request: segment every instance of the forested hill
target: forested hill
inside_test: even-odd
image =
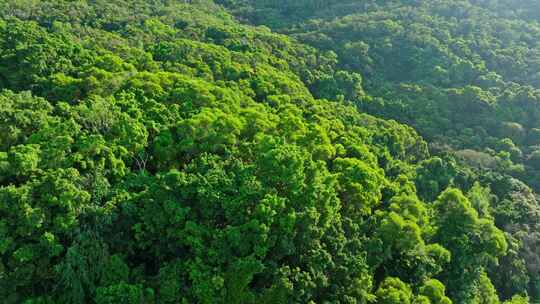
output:
[[[0,0],[0,303],[13,304],[89,303],[94,304],[186,303],[433,304],[524,304],[540,302],[540,207],[537,194],[540,163],[540,114],[536,58],[539,24],[535,1],[294,1],[120,0]]]
[[[511,224],[496,214],[503,208],[516,213],[538,214],[538,196],[534,191],[519,198],[513,195],[512,203],[506,202],[510,183],[520,182],[540,191],[540,73],[540,1],[495,0],[491,1],[356,1],[346,0],[324,1],[285,1],[219,0],[244,22],[268,26],[274,30],[288,35],[323,52],[330,52],[336,56],[337,68],[362,75],[365,94],[356,98],[343,93],[333,98],[333,92],[310,86],[314,95],[331,99],[343,98],[357,105],[360,110],[379,117],[396,120],[413,127],[428,141],[432,155],[450,155],[461,165],[473,170],[483,185],[488,185],[495,196],[491,204],[497,226],[513,236],[528,235],[527,240],[517,237],[520,248],[536,243],[528,252],[540,252],[540,248],[532,235],[538,235],[538,218],[531,221],[514,217]],[[515,283],[524,282],[515,267],[528,268],[529,283],[528,292],[538,302],[538,277],[538,262],[525,258],[521,263],[506,256],[506,265],[513,264],[514,282],[495,282],[496,289],[507,297],[519,289]],[[530,201],[535,211],[522,205],[524,201]],[[436,197],[440,190],[435,186],[431,198]]]
[[[345,98],[354,102],[363,110],[376,116],[394,119],[412,126],[438,150],[458,151],[469,165],[495,170],[491,157],[497,155],[505,157],[514,164],[505,169],[506,173],[522,180],[535,189],[540,190],[540,50],[538,46],[540,39],[540,2],[503,0],[483,1],[311,1],[245,1],[221,0],[242,18],[258,24],[266,24],[322,51],[335,53],[338,68],[362,74],[368,96],[353,97],[345,94]],[[314,94],[332,99],[332,93],[315,87]],[[470,154],[469,148],[482,153]]]

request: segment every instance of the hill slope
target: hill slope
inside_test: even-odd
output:
[[[431,157],[426,142],[409,126],[360,112],[358,108],[389,118],[375,101],[397,103],[389,94],[377,96],[378,78],[345,64],[344,55],[318,45],[310,46],[265,28],[239,24],[227,11],[209,1],[23,1],[11,0],[0,3],[0,268],[0,295],[5,303],[452,303],[496,303],[514,296],[511,303],[527,303],[526,294],[535,299],[538,281],[538,225],[540,213],[534,192],[518,179],[520,172],[508,153],[492,154],[470,150],[461,151],[463,155],[479,153],[495,170],[481,170],[458,161],[450,150]],[[449,88],[428,84],[442,94]],[[519,149],[506,140],[507,147]]]

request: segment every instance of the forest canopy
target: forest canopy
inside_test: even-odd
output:
[[[0,297],[5,304],[112,303],[298,303],[523,304],[540,302],[540,90],[540,18],[536,1],[402,1],[116,0],[6,0],[0,2]]]

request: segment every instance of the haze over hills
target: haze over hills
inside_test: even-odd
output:
[[[537,1],[495,0],[490,1],[228,0],[55,0],[6,0],[0,2],[0,297],[3,303],[47,304],[52,303],[304,303],[519,304],[540,302],[540,50],[540,8]]]

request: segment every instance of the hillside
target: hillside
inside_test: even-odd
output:
[[[498,227],[515,237],[519,235],[528,237],[517,237],[522,248],[532,244],[530,236],[538,234],[538,217],[526,218],[519,216],[497,216],[498,210],[506,209],[531,214],[537,213],[538,199],[536,192],[527,190],[528,194],[519,198],[510,193],[509,180],[540,190],[538,157],[540,153],[537,134],[540,129],[539,53],[540,29],[537,1],[494,0],[490,1],[322,1],[280,2],[219,0],[245,22],[266,25],[277,31],[284,33],[323,52],[335,52],[338,69],[362,74],[365,95],[358,98],[346,98],[361,110],[378,117],[393,119],[413,127],[429,143],[431,155],[451,155],[462,165],[472,169],[484,185],[489,186],[496,197],[490,204]],[[529,295],[538,294],[538,261],[528,253],[540,251],[535,244],[526,253],[521,249],[521,256],[529,256],[521,262],[506,260],[504,263],[528,269]],[[525,276],[518,275],[513,279],[493,280],[497,290],[507,297],[524,287],[518,287]],[[437,196],[438,189],[431,198],[422,197],[429,201]],[[513,204],[505,200],[509,196],[513,197]],[[529,201],[531,205],[524,207],[523,201]]]
[[[534,3],[429,1],[265,1],[95,0],[57,1],[9,0],[0,2],[0,297],[5,304],[94,303],[386,303],[533,303],[540,300],[540,207],[536,191],[540,174],[540,128],[535,58],[538,23]]]

